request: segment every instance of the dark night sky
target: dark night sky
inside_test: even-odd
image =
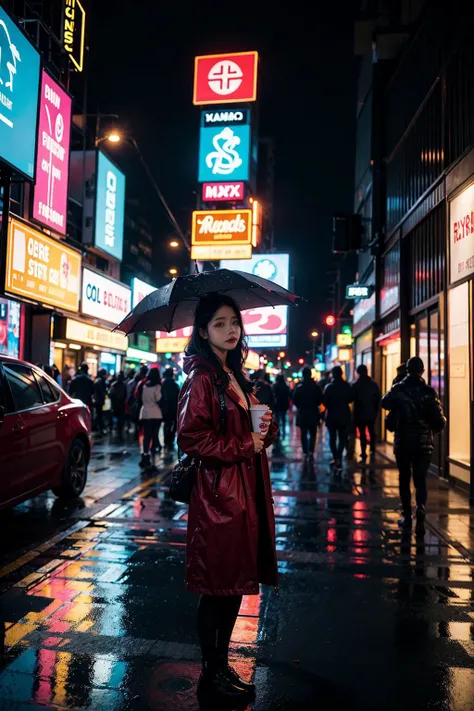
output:
[[[198,150],[199,109],[192,105],[193,57],[197,54],[257,49],[260,54],[260,134],[274,137],[276,154],[275,238],[277,251],[290,251],[296,291],[309,300],[292,319],[291,340],[298,352],[309,346],[305,338],[308,331],[320,325],[323,315],[329,311],[328,288],[334,278],[326,274],[335,266],[331,250],[332,213],[352,208],[355,111],[357,63],[352,53],[353,24],[358,2],[348,0],[311,6],[292,16],[289,4],[279,13],[274,3],[253,2],[229,3],[159,3],[153,0],[117,0],[112,4],[94,1],[90,12],[90,77],[89,110],[118,113],[140,145],[166,197],[184,230],[195,202]]]

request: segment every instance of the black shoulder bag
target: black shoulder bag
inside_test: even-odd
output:
[[[169,493],[170,498],[175,502],[189,504],[192,490],[198,474],[201,462],[197,459],[181,452],[178,447],[178,462],[175,466],[172,472]],[[220,435],[225,434],[226,428],[226,408],[223,388],[218,386],[214,378],[212,379],[218,393],[220,409]]]

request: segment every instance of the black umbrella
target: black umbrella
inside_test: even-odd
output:
[[[112,330],[119,330],[127,334],[135,332],[160,330],[169,332],[190,326],[193,321],[195,309],[200,298],[208,294],[215,293],[225,294],[234,299],[241,310],[267,306],[294,305],[298,297],[280,286],[266,279],[243,272],[223,269],[180,277],[165,286],[158,289],[147,296]]]

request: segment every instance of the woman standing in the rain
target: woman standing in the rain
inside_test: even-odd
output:
[[[229,643],[244,595],[259,594],[259,583],[277,586],[277,570],[274,519],[268,461],[265,450],[276,438],[278,431],[269,409],[262,417],[269,427],[266,437],[252,432],[249,407],[257,402],[252,393],[252,386],[243,373],[247,349],[244,338],[242,318],[237,305],[228,297],[215,294],[202,298],[196,310],[193,333],[186,352],[184,369],[188,376],[180,396],[178,415],[178,442],[181,450],[199,460],[199,474],[193,488],[189,509],[187,541],[186,584],[189,590],[201,595],[198,607],[198,628],[203,664],[198,691],[237,699],[253,694],[256,688],[238,676],[228,663]],[[219,389],[225,394],[225,433],[221,429]]]

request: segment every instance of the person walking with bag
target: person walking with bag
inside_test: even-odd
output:
[[[395,433],[394,450],[399,471],[399,489],[403,515],[400,521],[402,527],[408,529],[412,528],[412,515],[410,482],[412,474],[416,491],[416,512],[417,528],[424,531],[425,509],[427,498],[426,481],[434,445],[434,434],[440,433],[446,425],[446,420],[441,403],[435,390],[426,384],[423,378],[424,370],[424,363],[418,356],[407,361],[407,376],[400,382],[395,384],[383,398],[381,404],[383,408],[390,411],[390,419]]]
[[[137,394],[137,399],[141,404],[139,419],[143,429],[143,446],[142,457],[140,463],[140,467],[147,468],[155,465],[155,456],[156,452],[161,452],[162,447],[159,441],[159,433],[163,417],[160,403],[162,395],[161,376],[158,368],[150,368],[147,379],[143,383],[139,385],[139,391]]]
[[[197,694],[239,701],[253,694],[255,687],[239,677],[229,664],[229,644],[242,601],[242,595],[259,595],[259,583],[277,586],[277,565],[275,543],[275,528],[268,460],[265,449],[273,443],[279,431],[268,409],[261,419],[269,426],[266,436],[252,431],[249,407],[258,403],[252,392],[252,385],[242,372],[247,353],[241,313],[233,300],[224,295],[212,294],[201,299],[196,309],[192,336],[186,351],[184,370],[189,375],[181,390],[178,408],[178,443],[181,450],[197,462],[197,474],[191,493],[189,506],[186,553],[186,585],[189,591],[200,594],[198,609],[198,631],[202,655],[202,667]],[[225,401],[225,431],[221,431],[221,400]]]

